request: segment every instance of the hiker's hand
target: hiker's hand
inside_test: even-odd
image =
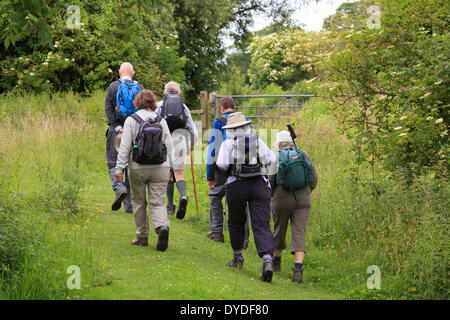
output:
[[[120,134],[124,132],[124,128],[120,128],[117,133]]]
[[[210,189],[214,189],[216,185],[216,181],[207,181],[208,187]]]
[[[115,177],[117,181],[122,181],[123,176],[122,173],[117,173],[116,172]]]

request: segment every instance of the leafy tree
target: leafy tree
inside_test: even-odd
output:
[[[25,2],[18,0],[0,3],[2,15],[1,30],[8,30],[3,34],[5,46],[0,48],[0,65],[2,72],[0,83],[0,92],[11,89],[20,90],[48,91],[71,90],[83,92],[107,87],[108,83],[117,78],[117,71],[122,61],[129,61],[134,64],[137,72],[137,79],[147,87],[160,94],[165,81],[172,79],[183,82],[185,77],[182,69],[184,65],[184,59],[179,57],[175,26],[172,20],[172,9],[166,6],[153,7],[149,1],[145,2],[148,10],[143,10],[144,1],[107,0],[103,1],[85,0],[62,0],[48,1],[44,4],[40,1]],[[69,29],[66,22],[71,16],[66,9],[75,4],[80,10],[81,18],[78,25]],[[47,31],[39,31],[43,24]],[[18,33],[12,38],[14,32]]]
[[[287,23],[291,8],[287,6],[288,0],[176,0],[73,0],[10,0],[1,2],[0,40],[4,43],[0,53],[0,65],[2,72],[0,83],[0,92],[11,90],[56,91],[61,90],[90,91],[106,87],[111,80],[117,77],[116,72],[122,61],[130,61],[135,65],[138,79],[146,86],[161,94],[164,82],[174,80],[182,83],[186,99],[191,106],[197,104],[197,93],[202,90],[212,91],[218,87],[218,77],[221,72],[225,50],[221,36],[228,31],[240,43],[250,37],[248,29],[252,22],[253,13],[265,12],[279,24]],[[65,22],[72,14],[65,11],[72,5],[80,7],[81,23],[80,28],[68,29]]]
[[[326,54],[336,45],[331,33],[326,31],[318,32],[305,32],[304,30],[292,29],[279,33],[275,33],[264,36],[255,37],[249,48],[251,52],[251,57],[250,80],[253,86],[258,89],[262,89],[273,83],[288,91],[292,86],[299,81],[316,77],[319,75],[315,67],[316,58]]]
[[[181,1],[172,0],[170,1],[174,6],[174,19],[177,24],[177,31],[180,41],[179,55],[187,58],[184,70],[186,77],[185,95],[189,103],[193,104],[198,101],[197,96],[201,90],[213,91],[219,87],[220,74],[224,71],[222,62],[226,51],[223,45],[222,36],[228,32],[235,40],[236,47],[240,49],[245,47],[251,36],[249,28],[253,22],[253,14],[265,11],[271,19],[285,23],[292,12],[287,0],[185,0]]]
[[[341,5],[340,5],[336,11],[336,13],[328,17],[324,21],[324,29],[329,30],[339,30],[353,28],[362,26],[366,11],[369,5],[374,3],[374,1],[358,1],[356,2],[345,2]]]
[[[377,2],[382,12],[381,29],[369,29],[364,24],[339,33],[339,39],[346,47],[336,50],[332,55],[325,57],[323,66],[326,74],[327,82],[321,82],[323,93],[336,102],[335,114],[347,128],[352,128],[357,143],[356,147],[360,160],[368,160],[372,162],[380,158],[389,169],[402,172],[410,180],[414,174],[420,174],[432,169],[440,175],[446,176],[449,163],[448,125],[449,121],[449,58],[450,52],[448,30],[448,19],[449,5],[447,1],[435,0],[425,2],[408,0],[404,1],[393,1],[383,0]]]

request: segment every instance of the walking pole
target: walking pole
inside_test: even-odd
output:
[[[297,137],[297,136],[292,126],[290,125],[292,124],[288,124],[287,127],[289,131],[295,147],[297,147],[295,140]]]
[[[193,183],[194,187],[195,201],[196,205],[197,215],[199,215],[198,201],[197,194],[195,178],[193,162],[193,154],[191,150],[191,167]]]

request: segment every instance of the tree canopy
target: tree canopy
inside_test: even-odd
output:
[[[10,0],[0,2],[1,21],[0,26],[0,39],[4,45],[0,48],[0,66],[2,73],[0,93],[8,90],[45,91],[72,90],[85,93],[104,87],[117,76],[117,69],[122,61],[130,61],[135,65],[139,82],[161,94],[163,82],[172,80],[181,82],[188,102],[196,104],[198,92],[202,90],[212,90],[218,87],[218,78],[222,59],[225,53],[222,36],[226,31],[239,42],[248,38],[253,13],[264,12],[279,23],[288,19],[291,10],[287,0],[187,0],[181,1],[165,0],[46,0]],[[76,24],[71,28],[67,27],[69,23]]]

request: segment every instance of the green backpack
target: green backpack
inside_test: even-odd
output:
[[[307,159],[304,152],[296,147],[292,149],[279,149],[279,165],[276,183],[283,186],[287,190],[291,191],[296,199],[294,191],[308,186],[314,179],[314,175],[311,161]]]

